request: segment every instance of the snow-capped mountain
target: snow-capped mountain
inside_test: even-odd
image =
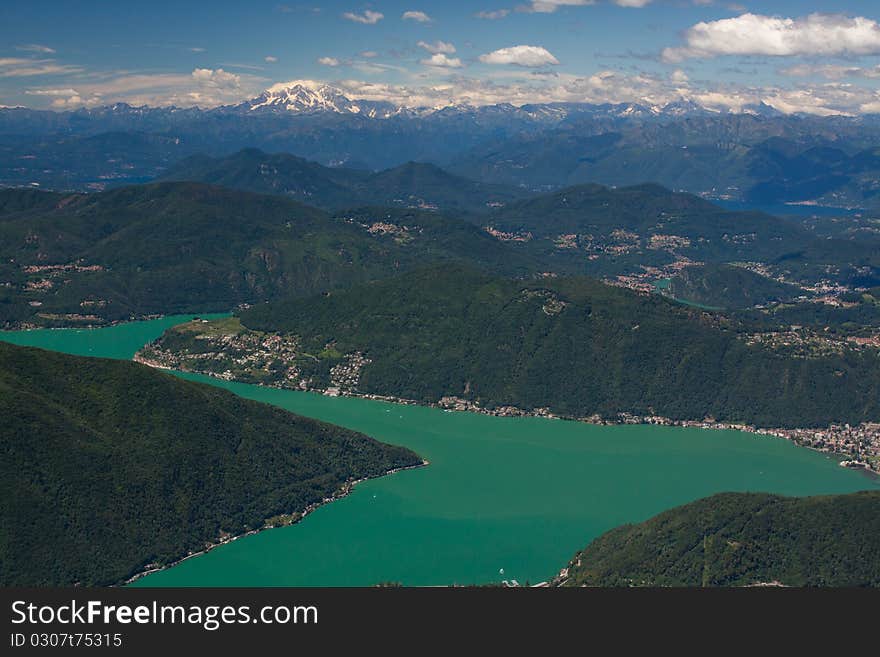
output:
[[[741,110],[741,113],[764,117],[780,117],[785,115],[775,108],[763,102],[744,105]]]
[[[647,119],[665,116],[681,116],[694,113],[703,113],[707,111],[695,102],[682,100],[663,106],[648,106],[636,103],[598,104],[570,102],[536,103],[518,107],[508,103],[490,105],[450,104],[437,107],[407,107],[384,101],[352,99],[339,89],[328,85],[304,81],[271,87],[258,97],[231,108],[242,113],[266,112],[302,114],[306,115],[328,113],[383,119],[397,116],[420,117],[430,116],[436,119],[449,119],[464,115],[496,120],[506,118],[532,120],[544,123],[558,122],[573,116],[593,116],[599,118],[634,119]]]
[[[309,114],[328,112],[340,114],[359,115],[371,118],[387,118],[407,111],[401,107],[384,101],[352,100],[344,95],[342,91],[329,85],[311,85],[298,83],[287,86],[276,86],[269,89],[258,97],[238,105],[236,109],[252,112],[270,111]]]

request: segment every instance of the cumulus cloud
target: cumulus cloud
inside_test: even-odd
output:
[[[419,41],[417,45],[430,53],[435,54],[437,53],[452,54],[456,52],[456,48],[453,44],[439,40],[432,43],[423,41]]]
[[[360,53],[359,56],[366,58],[374,58],[378,57],[379,53],[375,51],[368,50]]]
[[[421,11],[405,11],[402,15],[402,20],[409,20],[422,23],[427,23],[432,22],[432,18],[425,13]]]
[[[420,61],[423,65],[442,68],[460,68],[463,66],[461,60],[458,58],[451,58],[442,53],[437,53],[426,59]]]
[[[547,65],[556,65],[560,63],[553,54],[541,46],[518,45],[512,47],[502,48],[480,56],[480,61],[490,64],[511,64],[526,67],[539,67]]]
[[[475,17],[482,19],[489,20],[498,20],[506,17],[510,13],[510,9],[498,9],[500,10],[484,11],[480,11],[475,14]]]
[[[685,72],[680,69],[676,69],[670,76],[670,78],[674,83],[679,84],[685,84],[689,81],[689,77]]]
[[[803,55],[810,56],[861,55],[880,54],[880,26],[876,21],[866,18],[814,13],[802,18],[787,18],[747,13],[737,17],[695,24],[685,32],[683,46],[663,49],[662,57],[669,62],[677,62],[689,58],[707,58],[725,55],[792,56]]]
[[[320,58],[316,61],[322,65],[332,67],[336,67],[340,65],[340,61],[337,58],[325,56]]]
[[[211,90],[230,90],[235,92],[241,88],[241,76],[227,71],[221,68],[215,69],[201,68],[197,68],[192,71],[191,75],[197,86],[200,92],[205,92],[202,95]]]
[[[274,56],[269,55],[263,58],[266,63],[276,63],[278,62],[278,58]]]
[[[373,25],[377,23],[385,17],[382,13],[369,10],[365,10],[362,15],[351,12],[346,12],[343,14],[343,18],[357,23]]]

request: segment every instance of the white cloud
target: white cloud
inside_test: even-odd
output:
[[[15,49],[19,51],[29,52],[41,54],[55,54],[56,52],[53,48],[40,44],[25,44],[23,45],[15,46]]]
[[[518,9],[531,13],[552,13],[562,6],[587,6],[595,4],[595,0],[532,0],[531,4]]]
[[[880,114],[880,94],[875,94],[876,97],[872,100],[869,101],[862,104],[859,109],[860,113],[867,114]]]
[[[383,100],[411,107],[442,107],[450,104],[479,105],[509,103],[518,106],[531,103],[558,102],[617,103],[633,102],[652,107],[661,107],[670,102],[689,100],[719,112],[742,111],[748,106],[763,102],[785,113],[799,112],[816,115],[850,114],[880,112],[880,93],[852,85],[830,83],[791,88],[775,87],[746,87],[716,83],[696,89],[669,76],[656,76],[645,74],[628,74],[607,70],[584,76],[561,73],[546,76],[528,72],[503,71],[489,79],[468,77],[450,69],[446,78],[417,85],[397,84],[348,79],[330,83],[352,99]]]
[[[366,58],[375,58],[379,56],[379,53],[375,51],[368,50],[360,53],[359,56]]]
[[[614,4],[615,4],[621,7],[640,8],[645,7],[653,1],[651,0],[614,0]],[[703,3],[697,2],[697,4],[705,4]]]
[[[438,40],[432,43],[423,41],[419,41],[417,45],[430,53],[434,54],[439,53],[452,54],[456,52],[454,44]]]
[[[377,23],[385,17],[382,13],[370,10],[366,10],[363,14],[358,14],[351,12],[346,12],[343,14],[343,18],[355,22],[372,25]]]
[[[459,58],[451,58],[442,53],[437,53],[426,59],[420,61],[423,65],[442,68],[462,68],[462,63]]]
[[[78,66],[59,64],[56,60],[50,59],[8,58],[0,58],[0,78],[21,77],[64,74],[81,72],[83,69]]]
[[[671,75],[670,78],[674,83],[679,84],[685,84],[689,81],[689,77],[685,72],[680,69],[676,69]]]
[[[191,75],[193,79],[202,90],[213,89],[231,89],[236,90],[241,87],[241,75],[228,72],[221,68],[215,69],[197,68],[192,71]]]
[[[135,105],[166,106],[170,105],[212,107],[223,104],[237,103],[247,98],[256,96],[265,86],[265,79],[250,75],[230,73],[221,68],[215,69],[196,68],[190,74],[180,73],[145,74],[104,74],[87,81],[78,80],[73,84],[56,88],[32,88],[25,91],[27,95],[50,98],[52,107],[58,109],[95,106],[120,102],[125,102]]]
[[[662,54],[665,61],[676,62],[688,58],[706,58],[725,55],[794,56],[798,55],[813,56],[860,55],[880,54],[880,26],[876,21],[866,18],[814,13],[805,17],[793,19],[747,13],[737,17],[695,24],[685,32],[683,46],[665,49]]]
[[[332,67],[336,67],[340,65],[340,61],[337,58],[324,56],[326,57],[321,57],[316,61],[322,65]]]
[[[78,92],[72,88],[58,88],[54,89],[40,89],[26,90],[25,94],[29,95],[51,97],[64,97],[78,95]]]
[[[266,63],[276,63],[278,62],[278,58],[274,56],[270,55],[267,56],[263,58]]]
[[[192,47],[188,48],[189,51],[195,53],[202,53],[206,52],[206,49],[202,47]]]
[[[482,19],[489,20],[496,20],[504,18],[510,13],[510,9],[498,9],[500,10],[484,11],[476,12],[475,17]]]
[[[423,23],[427,23],[432,22],[432,18],[425,13],[421,11],[405,11],[402,15],[402,20],[411,20],[417,22]]]
[[[526,67],[539,67],[547,65],[556,65],[560,62],[547,50],[541,46],[521,45],[511,47],[502,48],[480,56],[480,61],[490,64],[511,64]]]

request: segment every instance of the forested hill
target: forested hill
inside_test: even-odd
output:
[[[765,305],[774,302],[788,302],[806,293],[795,285],[779,282],[740,267],[725,265],[704,265],[685,268],[669,281],[667,291],[672,297],[712,307],[731,309],[749,308],[759,304]]]
[[[874,350],[800,356],[748,343],[725,318],[686,308],[656,296],[647,297],[582,278],[519,281],[495,278],[470,269],[445,267],[428,269],[320,297],[259,305],[241,313],[241,322],[250,329],[299,335],[301,353],[320,355],[319,359],[304,357],[296,364],[313,386],[328,386],[331,367],[358,354],[369,360],[360,371],[355,391],[392,395],[432,403],[445,396],[455,396],[490,407],[513,405],[525,409],[548,408],[562,415],[615,417],[617,413],[656,414],[678,419],[713,418],[772,427],[804,427],[880,419],[880,359]]]
[[[242,303],[256,303],[284,294],[310,294],[386,276],[430,262],[462,260],[508,274],[529,268],[526,255],[516,253],[471,223],[437,214],[406,210],[365,209],[339,218],[292,200],[194,183],[165,183],[125,188],[92,195],[43,193],[26,190],[0,190],[0,326],[100,323],[151,314],[226,311]]]
[[[840,235],[828,240],[791,219],[754,211],[726,210],[695,195],[675,192],[655,184],[645,184],[619,188],[610,188],[594,184],[585,184],[511,203],[481,219],[496,230],[513,235],[526,242],[532,251],[543,251],[562,258],[590,259],[589,270],[605,274],[626,271],[637,274],[646,266],[663,266],[675,261],[718,263],[762,262],[790,281],[835,278],[864,285],[880,273],[880,241],[868,233],[853,240]]]
[[[224,532],[234,534],[263,526],[265,521],[278,515],[296,513],[336,492],[345,482],[421,462],[410,450],[385,445],[356,433],[244,399],[214,387],[185,381],[133,363],[74,357],[0,342],[0,555],[0,585],[98,585],[118,583],[152,563],[168,563],[203,547]]]
[[[658,185],[646,184],[616,189],[593,184],[585,184],[516,202],[494,212],[486,221],[500,230],[530,234],[536,239],[555,239],[562,235],[588,236],[592,242],[602,242],[624,231],[632,234],[646,248],[660,246],[657,241],[667,235],[680,238],[674,252],[699,260],[771,259],[804,247],[814,241],[814,237],[795,224],[765,213],[749,211],[728,211],[694,195],[674,192]]]
[[[574,557],[561,584],[568,586],[742,586],[768,584],[791,586],[880,586],[880,490],[847,495],[804,498],[789,498],[765,494],[720,494],[667,511],[643,523],[616,528],[599,537]]]
[[[311,205],[333,210],[364,205],[379,205],[393,207],[431,207],[443,210],[486,211],[492,205],[519,199],[527,195],[521,188],[475,182],[449,173],[432,164],[411,162],[377,173],[355,169],[327,167],[286,153],[266,153],[252,148],[224,157],[194,156],[181,161],[163,176],[163,180],[205,182],[258,193],[283,195]]]

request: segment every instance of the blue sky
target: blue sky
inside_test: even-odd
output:
[[[271,86],[299,79],[334,84],[353,97],[386,98],[409,105],[542,101],[641,102],[658,105],[684,98],[712,107],[737,109],[748,103],[765,101],[784,111],[827,113],[880,112],[880,6],[877,2],[666,0],[582,0],[390,1],[280,2],[276,1],[150,2],[95,0],[0,1],[0,105],[64,109],[123,101],[135,104],[211,106],[242,101]]]

